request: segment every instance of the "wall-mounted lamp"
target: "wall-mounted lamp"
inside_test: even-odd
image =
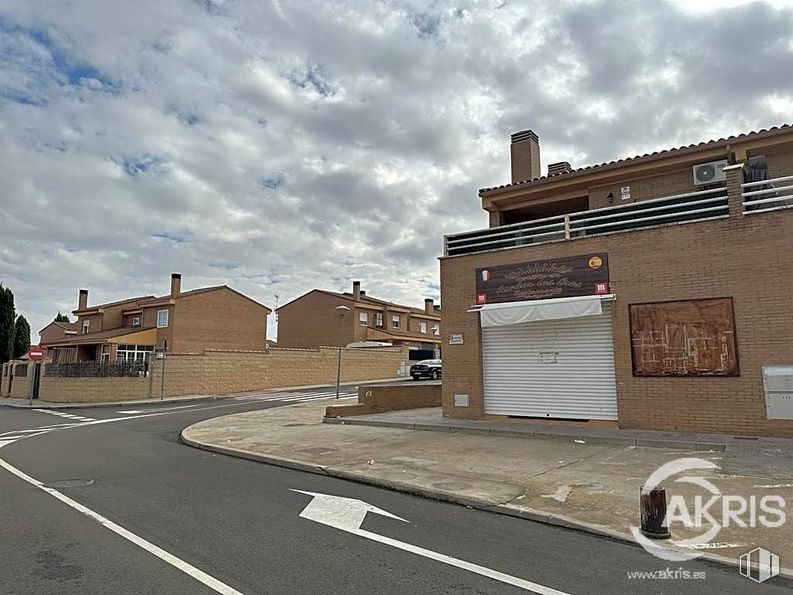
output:
[[[608,203],[611,205],[614,201],[614,196],[613,192],[609,192],[609,193],[607,196]]]

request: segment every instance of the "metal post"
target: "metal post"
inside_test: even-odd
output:
[[[164,398],[165,370],[165,362],[167,355],[167,339],[163,339],[163,353],[161,371],[161,400],[165,399]]]
[[[337,365],[336,388],[336,393],[335,398],[338,399],[340,391],[340,380],[342,344],[342,324],[345,314],[350,311],[350,308],[340,305],[335,308],[335,309],[339,316],[337,324]]]
[[[655,487],[647,491],[643,486],[640,491],[640,503],[641,525],[640,529],[642,534],[652,539],[667,539],[671,537],[668,527],[667,518],[667,510],[665,489],[661,487]]]
[[[28,365],[28,373],[27,375],[29,379],[29,407],[32,407],[33,402],[34,388],[35,366],[35,362],[30,361]]]

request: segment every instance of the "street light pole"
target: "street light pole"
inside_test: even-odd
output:
[[[341,359],[342,347],[342,329],[344,317],[350,310],[348,306],[338,305],[335,309],[339,317],[337,324],[337,366],[336,389],[336,394],[335,398],[339,399],[340,385]]]

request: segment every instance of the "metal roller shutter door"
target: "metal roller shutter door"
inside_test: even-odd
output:
[[[604,302],[602,315],[515,324],[517,325],[482,328],[485,413],[515,416],[617,420],[617,409],[612,328],[612,304]]]

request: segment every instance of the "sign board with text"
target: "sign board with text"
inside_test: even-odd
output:
[[[605,295],[610,293],[608,267],[608,258],[606,253],[599,253],[571,257],[481,268],[476,270],[476,305],[592,295]]]

